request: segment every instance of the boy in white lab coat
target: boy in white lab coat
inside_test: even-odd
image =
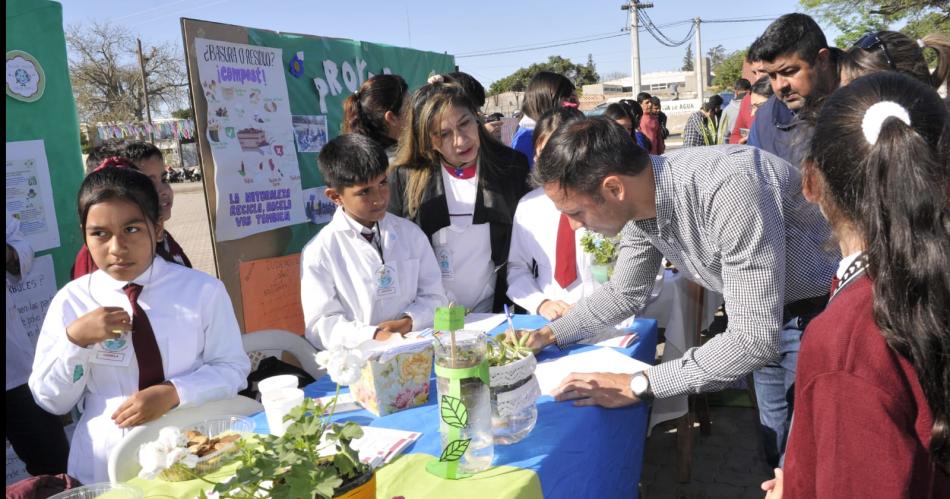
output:
[[[325,349],[337,344],[354,347],[368,340],[385,340],[396,334],[403,334],[431,326],[435,309],[445,303],[441,272],[428,239],[419,227],[407,220],[387,212],[390,193],[386,172],[388,163],[385,151],[373,140],[359,134],[345,134],[329,142],[321,150],[318,166],[327,185],[326,194],[338,207],[330,223],[304,247],[301,259],[301,297],[308,340],[318,348]]]

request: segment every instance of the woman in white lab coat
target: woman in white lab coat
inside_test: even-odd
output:
[[[499,312],[507,301],[507,264],[513,217],[518,201],[527,191],[527,161],[523,155],[505,146],[487,134],[477,119],[477,110],[469,97],[459,85],[445,82],[437,76],[413,95],[390,178],[392,193],[389,205],[390,212],[407,218],[419,226],[432,243],[448,299],[474,312]]]
[[[86,483],[107,481],[108,454],[131,427],[156,419],[175,407],[198,405],[211,400],[232,397],[245,386],[250,363],[242,347],[239,330],[229,298],[221,282],[201,272],[167,262],[155,255],[155,242],[162,230],[155,188],[147,177],[132,169],[107,168],[87,176],[80,189],[79,212],[84,239],[99,270],[68,283],[51,301],[39,338],[29,385],[36,401],[46,410],[63,415],[78,403],[82,413],[73,436],[68,465],[69,474]]]
[[[360,134],[338,136],[321,150],[318,166],[327,185],[327,195],[338,207],[331,221],[302,250],[301,298],[308,340],[319,348],[326,349],[338,344],[354,347],[368,340],[388,338],[391,334],[423,329],[432,325],[435,308],[445,303],[440,273],[431,247],[424,233],[412,222],[386,212],[389,199],[389,186],[386,174],[388,165],[385,153],[379,144]]]

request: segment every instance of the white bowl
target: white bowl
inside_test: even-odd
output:
[[[96,498],[102,495],[109,494],[109,498],[122,499],[143,499],[144,495],[142,491],[138,488],[123,484],[115,484],[106,482],[87,485],[67,490],[50,497],[49,499],[91,499]]]

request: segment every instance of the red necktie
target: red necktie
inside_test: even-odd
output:
[[[161,354],[150,322],[145,312],[138,304],[137,300],[144,286],[130,282],[123,289],[128,297],[133,308],[132,325],[132,340],[139,369],[139,389],[142,390],[165,381]]]
[[[839,287],[840,281],[837,275],[835,275],[832,280],[831,284],[830,293],[831,294],[833,295]]]
[[[374,238],[375,233],[371,232],[367,233],[362,232],[360,233],[363,238],[367,240],[367,242],[372,243]]]
[[[576,256],[575,235],[568,218],[565,214],[561,214],[558,228],[556,244],[556,257],[554,273],[554,278],[562,288],[566,288],[570,285],[577,279]]]

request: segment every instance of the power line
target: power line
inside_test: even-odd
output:
[[[548,45],[522,49],[509,50],[489,52],[460,56],[456,56],[456,59],[478,57],[488,56],[530,51],[563,46],[572,45],[613,38],[627,35],[626,33],[620,32],[612,35],[569,42]]]
[[[597,37],[600,37],[617,34],[616,30],[611,32],[597,33],[598,34],[581,35],[581,36],[541,42],[519,45],[493,48],[488,51],[497,51],[523,48],[530,49],[536,46],[550,44],[554,44],[572,41],[584,40]],[[481,54],[486,52],[479,50],[481,51],[465,52],[456,54],[456,57],[463,57]],[[621,31],[623,31],[627,28],[622,28]]]

